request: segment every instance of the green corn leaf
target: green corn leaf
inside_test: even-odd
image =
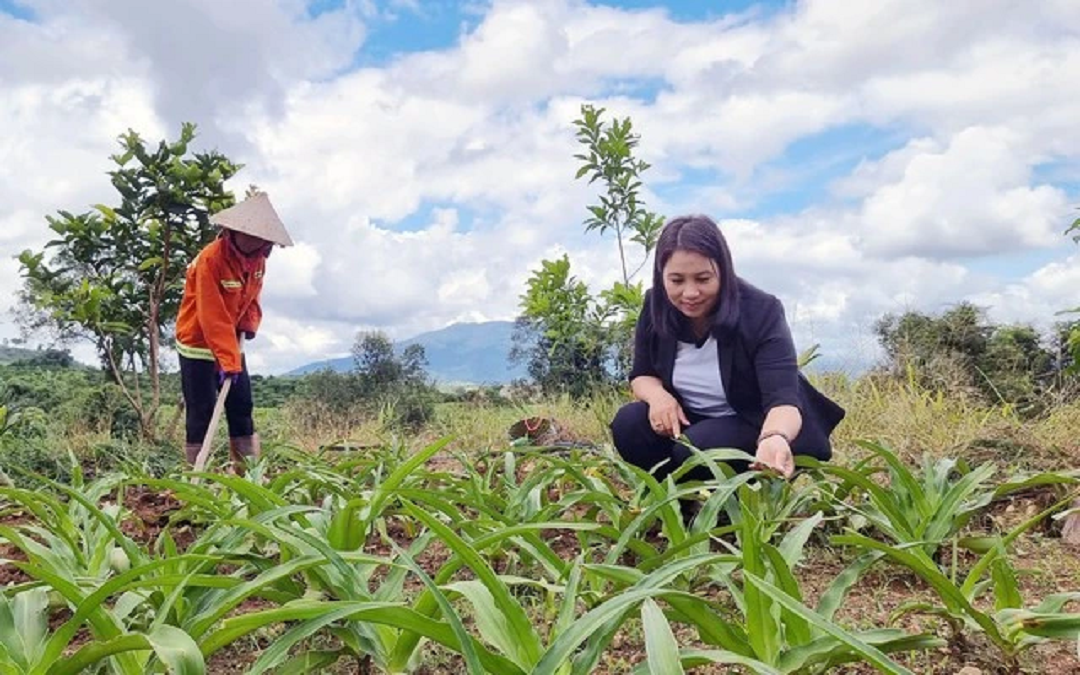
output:
[[[1071,503],[1080,493],[1074,491],[1052,505],[1016,526],[1001,539],[1000,545],[992,548],[980,558],[972,568],[961,587],[961,591],[964,597],[971,598],[977,585],[999,554],[1007,550],[1011,543],[1022,534],[1056,511]]]
[[[205,671],[205,661],[193,639],[182,630],[169,626],[161,626],[148,634],[134,633],[125,634],[104,642],[93,642],[81,648],[69,658],[58,662],[48,670],[48,675],[75,675],[89,669],[96,664],[110,656],[130,652],[152,650],[160,661],[165,664],[174,675],[202,675]],[[125,674],[135,675],[139,670],[127,670]]]
[[[287,659],[290,651],[294,646],[331,624],[346,619],[355,612],[354,608],[346,606],[329,611],[319,616],[297,624],[281,635],[275,638],[271,645],[264,650],[246,672],[250,675],[260,675],[270,669],[278,666]],[[333,652],[339,657],[341,652]]]
[[[151,576],[155,571],[178,562],[194,561],[215,562],[220,561],[221,557],[186,554],[175,560],[156,560],[111,578],[80,602],[75,604],[75,611],[72,617],[57,629],[49,639],[45,649],[45,657],[48,662],[58,659],[84,622],[92,616],[102,620],[106,600],[117,594],[140,587],[171,587],[182,591],[191,580],[186,579]],[[239,582],[226,578],[219,579],[228,584]],[[167,610],[161,609],[158,615],[167,615]]]
[[[995,487],[993,494],[994,501],[1015,493],[1035,488],[1056,485],[1074,485],[1080,482],[1080,477],[1062,472],[1045,472],[1026,476],[1015,476]]]
[[[864,659],[876,667],[879,671],[893,675],[912,675],[911,671],[894,662],[878,649],[862,641],[835,624],[823,618],[762,578],[746,571],[746,584],[756,588],[789,611],[800,616],[822,633],[830,636],[843,643]]]
[[[324,672],[349,653],[345,650],[337,649],[329,649],[327,650],[315,650],[307,651],[288,660],[275,670],[275,675],[306,675]]]
[[[773,614],[771,601],[768,595],[762,592],[756,585],[744,584],[743,592],[744,596],[747,631],[750,643],[757,658],[769,664],[775,664],[780,648],[780,629]],[[762,526],[746,499],[751,494],[744,489],[741,494],[742,526],[740,541],[742,546],[744,574],[764,577],[766,573]]]
[[[755,675],[783,675],[784,672],[755,659],[743,655],[721,650],[682,649],[680,653],[681,665],[686,668],[695,668],[710,665],[735,665],[742,666]],[[648,661],[637,666],[633,671],[634,675],[655,675],[656,671],[650,670]]]
[[[1040,613],[1018,609],[1006,609],[999,613],[999,617],[1008,633],[1014,637],[1020,634],[1045,638],[1076,640],[1080,634],[1080,614],[1050,614]]]
[[[576,618],[576,609],[583,570],[583,564],[584,554],[579,554],[578,558],[571,566],[556,619],[552,626],[548,639],[552,640],[563,633],[572,625]]]
[[[778,548],[789,568],[795,568],[802,558],[804,547],[813,531],[824,519],[824,513],[818,512],[809,518],[805,519],[785,535]]]
[[[541,642],[528,617],[517,600],[513,598],[505,584],[500,580],[487,562],[472,546],[441,522],[410,502],[404,501],[404,506],[411,515],[419,520],[439,537],[446,546],[460,556],[491,594],[510,635],[509,641],[515,648],[506,654],[524,669],[533,666],[539,658],[541,650]]]
[[[1035,607],[1031,610],[1037,613],[1061,613],[1065,605],[1071,602],[1075,602],[1080,601],[1080,592],[1068,592],[1064,593],[1052,594],[1045,598]]]
[[[491,593],[483,583],[477,580],[469,580],[447,584],[443,588],[460,594],[472,605],[476,627],[482,637],[501,652],[514,658],[518,650],[515,638],[503,613],[497,605]],[[530,665],[518,662],[518,665],[525,669]]]
[[[907,466],[893,451],[881,444],[860,439],[857,444],[884,459],[890,469],[890,475],[894,482],[889,487],[895,491],[901,491],[910,497],[916,509],[923,519],[928,518],[933,514],[933,509],[927,498],[926,494],[918,480]]]
[[[915,531],[909,516],[898,502],[896,497],[886,488],[879,485],[863,473],[839,466],[823,466],[819,469],[825,474],[835,476],[855,487],[860,488],[867,493],[875,507],[886,517],[887,521],[883,523],[879,523],[879,527],[887,534],[896,540],[902,542],[912,541],[915,537]]]
[[[967,518],[975,511],[989,504],[993,494],[987,489],[972,502],[966,502],[996,470],[992,464],[986,464],[967,474],[953,485],[947,492],[923,531],[916,534],[931,542],[939,542],[964,525]]]
[[[763,544],[762,548],[772,568],[776,580],[780,588],[797,602],[802,603],[802,597],[798,582],[784,557],[776,548],[768,544]],[[786,609],[782,609],[782,621],[785,639],[788,645],[797,646],[809,643],[812,638],[810,626],[802,617]]]
[[[319,617],[340,607],[350,606],[355,611],[346,618],[351,621],[370,622],[390,626],[425,637],[458,653],[462,652],[462,646],[452,628],[446,623],[433,620],[397,603],[365,602],[331,602],[298,600],[278,608],[245,614],[227,619],[221,623],[220,628],[210,634],[202,641],[201,646],[204,656],[209,656],[227,645],[268,625],[289,622],[300,622]],[[472,646],[487,672],[510,675],[522,675],[521,669],[507,659],[491,652],[471,638]]]
[[[831,620],[842,603],[847,594],[868,568],[884,556],[881,552],[871,551],[859,556],[833,580],[828,588],[820,597],[816,610],[824,619]]]
[[[531,523],[522,525],[507,527],[476,538],[472,543],[473,548],[479,551],[494,546],[519,534],[528,534],[543,529],[549,529],[560,526],[559,524],[545,523]],[[389,660],[390,669],[403,669],[418,646],[419,634],[403,634],[398,638]],[[441,568],[435,578],[436,584],[446,584],[464,563],[463,558],[455,553]],[[435,616],[438,611],[438,606],[433,596],[425,590],[414,604],[414,611],[425,617]]]
[[[530,675],[557,675],[582,643],[596,635],[601,628],[610,621],[620,624],[624,621],[628,612],[647,598],[663,598],[682,597],[699,601],[695,596],[670,589],[656,588],[629,589],[595,607],[577,620],[570,628],[561,634],[551,643]],[[603,636],[606,640],[610,640],[610,633]]]
[[[25,671],[29,671],[41,654],[48,628],[48,594],[46,588],[34,588],[18,593],[11,598],[0,592],[0,643],[10,660]]]
[[[1012,609],[1018,609],[1022,607],[1022,599],[1014,571],[1005,553],[1002,549],[992,565],[992,577],[994,584],[995,610]]]
[[[463,657],[468,668],[468,672],[473,675],[479,675],[484,672],[479,655],[474,645],[471,637],[465,628],[460,617],[453,607],[448,598],[431,578],[418,564],[395,544],[394,546],[399,558],[403,559],[420,579],[436,601],[443,615],[450,626],[460,645],[460,653]]]
[[[211,627],[246,599],[257,594],[281,580],[308,569],[325,564],[327,561],[316,556],[306,556],[272,567],[254,578],[230,589],[215,599],[212,609],[199,615],[185,627],[193,637],[202,638]]]
[[[823,635],[809,644],[786,651],[781,657],[779,666],[783,673],[822,672],[841,664],[862,661],[862,657],[846,644],[829,635]],[[898,629],[879,629],[853,634],[857,639],[876,648],[886,654],[899,652],[926,651],[947,646],[948,641],[933,635],[922,634],[912,635]]]
[[[682,667],[678,646],[670,625],[659,606],[652,598],[647,598],[642,603],[641,612],[645,641],[647,660],[650,672],[668,675],[681,675],[685,672]]]
[[[362,545],[366,532],[359,512],[366,503],[365,499],[351,499],[338,511],[333,515],[327,537],[329,545],[337,551],[355,551]]]
[[[832,538],[833,542],[840,545],[851,545],[878,551],[898,563],[908,568],[932,586],[950,611],[968,616],[979,625],[991,640],[998,644],[1004,644],[1005,640],[991,617],[975,608],[959,588],[937,568],[921,550],[908,551],[898,547],[894,547],[860,535],[843,535]]]
[[[384,503],[394,494],[405,479],[416,469],[441,450],[453,440],[453,436],[447,436],[431,444],[413,455],[390,474],[377,488],[368,507],[363,513],[363,520],[369,523],[377,515],[381,513]]]

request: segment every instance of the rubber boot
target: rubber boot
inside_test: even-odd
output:
[[[202,445],[201,443],[185,443],[185,453],[188,464],[194,466]]]
[[[259,457],[261,453],[259,438],[257,434],[253,434],[249,436],[230,438],[230,455],[236,475],[244,475],[247,462],[249,458],[253,459]]]

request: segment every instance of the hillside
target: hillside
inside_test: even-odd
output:
[[[421,334],[395,344],[399,350],[413,344],[418,344],[424,347],[428,363],[427,371],[437,381],[443,383],[504,383],[527,376],[524,367],[520,365],[511,368],[509,354],[512,344],[513,323],[509,321],[494,321],[478,323],[456,323],[442,329]],[[327,368],[339,372],[345,372],[353,369],[353,359],[351,355],[310,363],[291,371],[286,375],[301,375]]]

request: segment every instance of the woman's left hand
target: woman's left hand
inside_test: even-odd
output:
[[[786,439],[780,435],[773,435],[765,438],[759,443],[755,454],[756,460],[750,467],[754,469],[771,469],[780,473],[785,479],[790,478],[794,472],[794,458],[790,447]]]

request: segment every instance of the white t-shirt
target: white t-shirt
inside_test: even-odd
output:
[[[706,417],[719,417],[737,414],[728,402],[720,374],[718,348],[715,337],[710,335],[705,343],[699,347],[694,343],[678,341],[677,350],[672,378],[673,385],[688,410]]]

